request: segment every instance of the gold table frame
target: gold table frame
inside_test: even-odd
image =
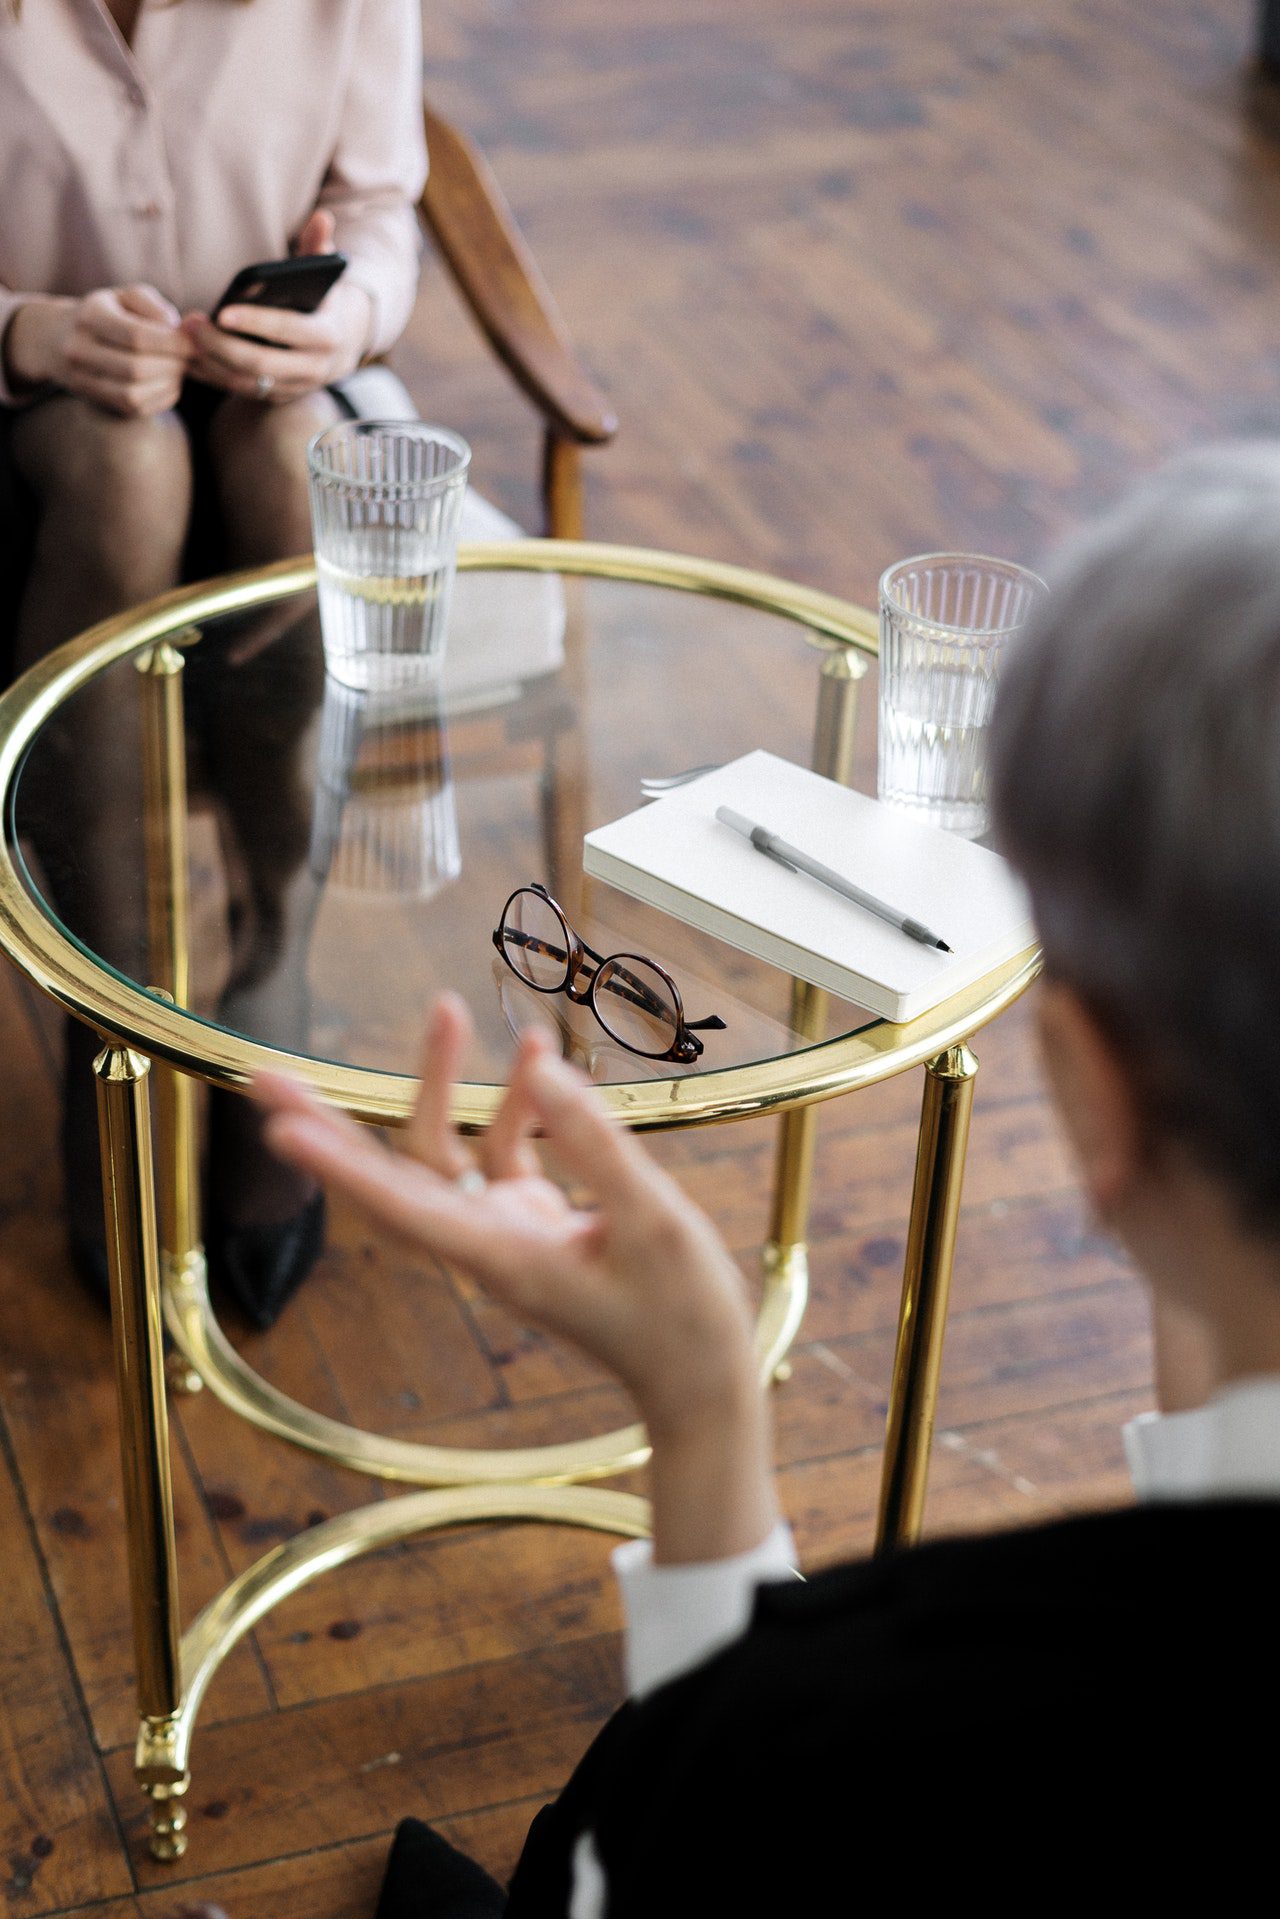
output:
[[[234,1351],[210,1310],[198,1214],[194,1079],[241,1088],[263,1069],[287,1069],[358,1120],[394,1125],[408,1118],[417,1086],[413,1079],[287,1055],[198,1021],[182,1010],[188,992],[185,750],[182,707],[182,644],[205,619],[251,608],[312,586],[314,563],[288,561],[171,594],[93,628],[29,670],[0,700],[0,946],[30,980],[103,1037],[97,1079],[140,1727],[135,1771],[152,1807],[151,1851],[162,1860],[182,1856],[191,1735],[206,1688],[225,1655],[272,1606],[333,1565],[430,1528],[503,1517],[583,1526],[634,1537],[647,1532],[646,1500],[583,1483],[632,1471],[649,1457],[639,1424],[585,1441],[523,1449],[483,1450],[423,1446],[363,1432],[299,1406],[259,1376]],[[923,1064],[924,1090],[888,1416],[876,1545],[879,1552],[915,1539],[921,1525],[976,1064],[966,1040],[1028,987],[1040,964],[1033,948],[933,1012],[900,1026],[882,1022],[781,1058],[682,1078],[605,1087],[608,1106],[629,1128],[664,1130],[777,1113],[781,1126],[756,1345],[762,1383],[781,1377],[807,1302],[807,1226],[819,1103]],[[140,671],[152,985],[146,992],[98,964],[56,925],[24,884],[13,839],[12,791],[26,748],[57,707],[100,671],[132,654]],[[165,1326],[181,1357],[175,1386],[204,1387],[257,1427],[355,1471],[424,1488],[332,1518],[269,1552],[228,1585],[180,1634],[163,1340]],[[682,556],[580,542],[523,540],[461,549],[459,569],[538,571],[632,582],[724,598],[792,620],[823,653],[812,764],[831,778],[849,779],[859,684],[879,647],[875,618],[854,605],[754,572]],[[454,1117],[465,1130],[482,1131],[498,1106],[500,1087],[460,1087]],[[826,993],[797,981],[791,1014],[795,1030],[815,1036],[826,1013]],[[149,1081],[154,1061],[159,1167],[154,1166]]]

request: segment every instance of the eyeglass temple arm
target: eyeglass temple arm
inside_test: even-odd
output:
[[[687,1031],[719,1030],[726,1030],[726,1022],[718,1016],[712,1016],[698,1021],[685,1021],[685,1027]]]
[[[509,943],[562,960],[568,959],[564,950],[537,936],[526,933],[516,928],[494,929],[491,937],[498,952],[503,953],[505,944]]]

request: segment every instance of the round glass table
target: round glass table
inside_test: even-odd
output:
[[[175,593],[94,628],[27,673],[0,701],[0,944],[31,979],[102,1038],[96,1073],[140,1707],[137,1776],[153,1802],[153,1852],[180,1855],[193,1721],[217,1664],[268,1608],[328,1567],[428,1527],[513,1515],[643,1534],[648,1508],[637,1495],[589,1484],[642,1466],[648,1451],[641,1427],[536,1448],[485,1450],[430,1446],[361,1431],[292,1401],[244,1362],[212,1314],[202,1236],[195,1080],[234,1090],[267,1065],[291,1071],[359,1119],[393,1126],[408,1117],[423,1008],[445,986],[466,997],[476,1028],[473,1078],[457,1094],[458,1123],[481,1130],[495,1111],[519,1033],[537,1021],[589,1072],[626,1125],[659,1131],[776,1113],[781,1125],[756,1346],[763,1381],[780,1375],[806,1305],[806,1236],[818,1104],[921,1064],[924,1094],[882,1481],[879,1546],[911,1540],[920,1527],[975,1066],[965,1040],[1027,987],[1039,962],[1029,951],[929,1014],[902,1026],[878,1020],[583,875],[582,835],[640,804],[640,778],[728,760],[760,746],[848,782],[859,686],[877,649],[873,616],[785,582],[709,562],[629,549],[533,540],[463,549],[441,681],[387,693],[354,690],[326,676],[311,561],[287,563]],[[349,1468],[420,1489],[326,1521],[269,1552],[180,1631],[165,1385],[209,1391],[256,1426]],[[585,1008],[531,991],[500,961],[492,935],[513,889],[543,883],[591,948],[652,955],[677,979],[689,1017],[723,1019],[692,1065],[645,1060],[617,1044]]]

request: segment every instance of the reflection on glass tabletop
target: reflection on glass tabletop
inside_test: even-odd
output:
[[[733,758],[756,747],[808,762],[823,653],[796,621],[726,600],[627,581],[479,570],[458,576],[442,682],[379,695],[352,690],[325,675],[315,598],[309,591],[208,621],[183,635],[192,1012],[227,1031],[301,1056],[396,1073],[413,1072],[424,1005],[444,987],[464,995],[478,1031],[469,1077],[490,1084],[505,1078],[518,1033],[538,1023],[600,1083],[672,1078],[772,1059],[815,1043],[792,1029],[790,978],[582,874],[582,835],[641,804],[640,777]],[[127,981],[147,987],[148,901],[138,670],[130,657],[108,667],[61,706],[36,734],[15,785],[13,823],[29,888],[78,945]],[[645,954],[676,980],[689,1020],[720,1017],[692,1064],[646,1059],[617,1042],[585,1005],[534,990],[501,961],[492,936],[513,889],[541,882],[597,954]],[[820,1038],[870,1025],[867,1013],[835,1001]]]

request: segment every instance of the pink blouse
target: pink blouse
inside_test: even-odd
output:
[[[15,308],[33,294],[79,295],[102,287],[141,282],[153,285],[181,310],[209,311],[238,268],[288,253],[290,241],[318,205],[335,214],[337,247],[350,259],[348,275],[374,302],[370,353],[386,351],[408,322],[417,283],[420,242],[414,207],[425,178],[419,0],[144,0],[130,48],[100,0],[23,0],[17,20],[0,0],[0,342]],[[0,359],[0,403],[9,400]]]

